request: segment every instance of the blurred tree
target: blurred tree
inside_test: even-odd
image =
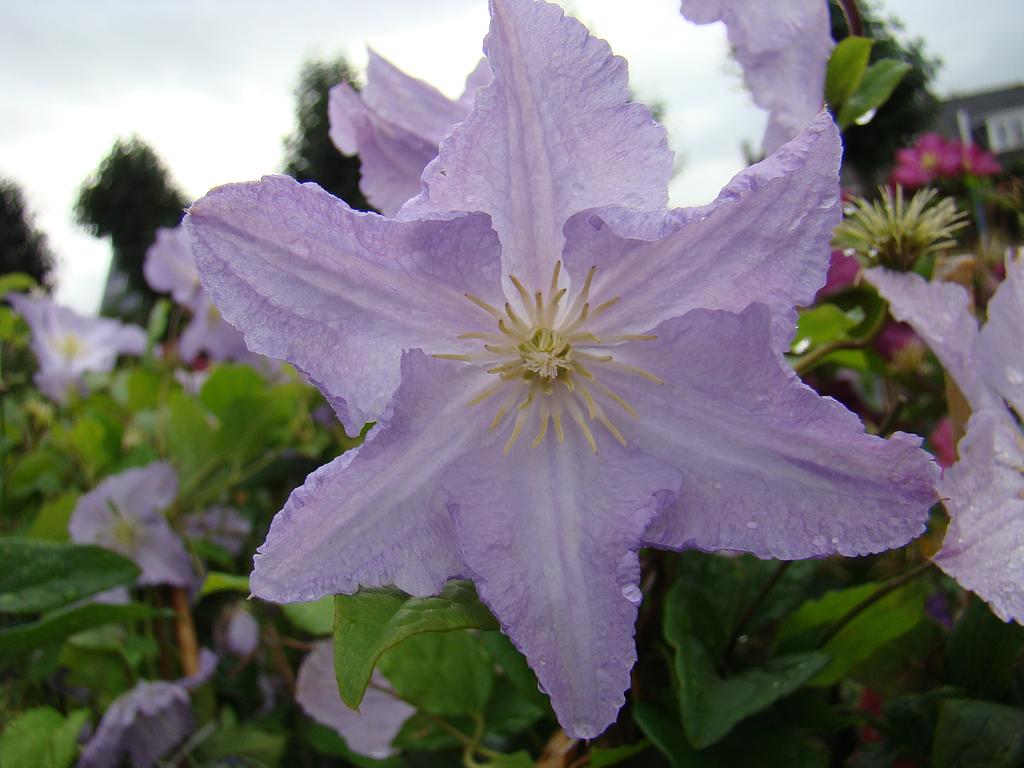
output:
[[[874,189],[892,163],[896,149],[911,144],[915,136],[929,128],[938,112],[938,101],[929,88],[941,63],[939,59],[927,56],[922,39],[903,41],[896,37],[904,28],[899,20],[892,18],[884,19],[868,0],[858,0],[863,35],[874,40],[870,61],[886,58],[897,59],[911,64],[911,69],[897,87],[890,98],[866,125],[852,125],[844,133],[844,168],[852,167],[865,189]],[[849,35],[847,22],[836,1],[830,0],[833,39],[839,41]]]
[[[116,316],[132,321],[144,323],[156,297],[145,282],[142,269],[146,251],[153,242],[157,228],[175,226],[180,222],[187,200],[169,178],[168,172],[154,150],[138,137],[118,139],[92,176],[83,183],[75,207],[76,220],[96,237],[110,237],[113,254],[101,306],[101,314]]]
[[[300,181],[313,181],[331,193],[347,202],[352,208],[360,210],[373,210],[359,189],[360,163],[358,156],[346,157],[336,148],[329,137],[328,94],[330,88],[344,80],[354,85],[353,75],[345,60],[340,58],[327,61],[308,61],[303,65],[295,94],[297,127],[296,132],[285,139],[286,164],[285,172]]]
[[[21,188],[11,180],[0,178],[0,273],[21,272],[28,274],[47,290],[53,287],[54,258],[47,245],[45,235],[34,228],[32,218],[27,209]]]

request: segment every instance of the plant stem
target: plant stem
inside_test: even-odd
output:
[[[191,613],[187,591],[181,587],[171,587],[171,603],[176,615],[175,626],[181,661],[183,676],[191,676],[199,673],[199,647],[195,628]]]
[[[862,612],[885,597],[932,568],[934,564],[929,560],[925,560],[904,573],[886,582],[866,598],[852,608],[828,628],[819,642],[819,648],[825,646],[833,637]]]
[[[781,561],[736,624],[733,630],[723,655],[723,659],[730,659],[736,644],[744,629],[757,610],[781,579],[793,561]]]
[[[815,367],[830,354],[842,350],[863,348],[873,342],[885,326],[885,322],[888,317],[888,307],[878,312],[873,322],[864,335],[854,338],[842,339],[825,344],[794,361],[792,367],[797,374],[802,377]]]
[[[845,18],[849,35],[854,36],[863,36],[863,27],[859,10],[856,0],[838,0],[839,7]]]

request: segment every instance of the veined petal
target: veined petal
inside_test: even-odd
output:
[[[1019,416],[1024,417],[1024,252],[1019,251],[1014,255],[1008,255],[1006,261],[1006,276],[987,306],[988,319],[981,332],[981,358],[984,369],[982,375],[988,385],[1013,406]]]
[[[360,448],[346,453],[310,475],[303,486],[293,492],[282,511],[275,516],[265,543],[257,551],[250,583],[253,594],[275,602],[309,601],[329,594],[350,593],[362,586],[394,585],[415,595],[436,594],[448,579],[465,571],[439,485],[439,477],[452,460],[486,440],[488,412],[466,407],[475,392],[488,384],[478,369],[432,359],[415,349],[402,357],[402,382],[383,420]]]
[[[430,85],[406,74],[370,49],[366,86],[359,94],[347,83],[341,83],[330,91],[328,110],[331,137],[337,147],[346,154],[359,154],[361,162],[361,188],[375,207],[388,217],[394,215],[405,202],[420,192],[420,175],[426,166],[437,154],[440,141],[470,113],[476,88],[490,81],[490,70],[483,61],[467,78],[466,91],[458,100],[450,100]]]
[[[500,443],[480,449],[456,461],[442,479],[460,545],[480,595],[491,608],[505,632],[526,657],[551,701],[562,727],[574,738],[595,738],[616,718],[636,655],[633,632],[640,597],[637,552],[642,532],[672,498],[680,480],[677,472],[661,462],[623,448],[602,432],[596,436],[601,453],[594,455],[581,440],[560,444],[552,438],[533,448],[523,439],[505,457]]]
[[[469,111],[458,102],[448,98],[430,84],[408,75],[371,49],[368,53],[367,82],[361,93],[364,103],[379,116],[393,124],[415,133],[432,142],[436,147],[455,125],[465,119]]]
[[[860,555],[902,545],[924,530],[928,509],[938,499],[933,489],[939,469],[919,446],[920,438],[900,433],[887,440],[866,434],[858,418],[833,399],[820,397],[796,377],[769,345],[769,313],[765,305],[753,305],[741,313],[696,310],[656,327],[657,340],[633,347],[622,359],[651,371],[667,383],[660,387],[625,376],[608,384],[636,407],[640,418],[624,430],[638,448],[678,467],[684,478],[678,501],[646,532],[645,543],[670,549],[743,550],[765,558],[795,559],[831,554]]]
[[[664,207],[673,164],[664,129],[654,122],[646,107],[629,102],[626,61],[612,55],[609,47],[555,5],[531,0],[491,0],[492,24],[484,47],[495,80],[477,93],[476,106],[468,118],[441,144],[439,157],[423,172],[423,193],[404,207],[399,217],[410,218],[438,211],[482,211],[491,215],[502,242],[502,261],[505,272],[514,272],[528,286],[544,286],[563,248],[562,224],[574,212],[601,205],[620,204],[638,208]]]
[[[924,339],[975,410],[997,405],[990,389],[983,380],[983,369],[979,364],[979,331],[967,291],[960,285],[948,282],[930,282],[915,273],[899,273],[880,267],[864,270],[864,278],[878,289],[881,295],[889,302],[891,315],[898,320],[906,322]]]
[[[737,175],[709,206],[657,214],[610,209],[579,213],[566,224],[566,265],[572,274],[583,274],[596,264],[595,293],[621,295],[623,300],[601,322],[635,332],[646,331],[663,320],[699,308],[741,310],[752,302],[766,303],[772,311],[772,341],[779,350],[787,349],[795,329],[796,305],[810,304],[825,280],[830,258],[830,232],[841,218],[838,170],[842,150],[837,127],[824,111],[802,134],[769,158]]]
[[[333,729],[343,737],[350,750],[377,759],[383,759],[395,753],[391,743],[405,721],[415,713],[417,709],[375,686],[366,690],[358,711],[351,710],[341,699],[335,674],[333,644],[329,639],[315,644],[300,666],[296,683],[296,701],[308,715],[318,722]],[[377,686],[386,686],[386,681],[379,671],[375,671],[372,681]]]
[[[393,216],[405,202],[417,195],[421,189],[420,178],[424,168],[438,153],[438,144],[416,132],[392,123],[374,112],[348,83],[343,82],[333,87],[329,93],[328,112],[330,124],[330,137],[339,150],[346,154],[358,154],[360,158],[360,188],[374,207],[387,216]]]
[[[763,141],[763,150],[769,154],[801,131],[821,108],[827,64],[832,47],[828,2],[821,0],[682,0],[681,9],[684,16],[696,24],[706,24],[718,21],[725,22],[729,42],[744,72],[744,77],[757,105],[769,111],[769,121]]]
[[[334,403],[350,431],[379,416],[398,384],[400,352],[409,348],[451,352],[455,336],[479,323],[479,310],[463,297],[467,291],[489,300],[500,290],[498,242],[486,216],[474,215],[401,222],[352,211],[347,205],[312,184],[301,185],[286,177],[267,177],[263,181],[219,187],[192,206],[186,219],[204,284],[226,320],[243,332],[249,350],[288,361],[308,375]]]
[[[934,560],[945,572],[986,601],[1000,618],[1024,623],[1024,436],[1005,409],[979,411],[971,417],[965,436],[959,443],[960,462],[944,472],[939,489],[951,518],[942,548]]]

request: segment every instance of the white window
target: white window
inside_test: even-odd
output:
[[[989,148],[997,154],[1024,148],[1024,106],[991,113],[985,116],[985,124]]]

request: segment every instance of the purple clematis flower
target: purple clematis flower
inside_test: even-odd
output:
[[[146,334],[141,328],[105,318],[83,316],[66,307],[58,305],[46,297],[11,293],[6,297],[12,306],[24,317],[32,332],[31,346],[40,367],[34,377],[34,382],[47,396],[60,403],[65,403],[72,391],[86,392],[83,375],[88,372],[106,372],[112,370],[120,354],[141,355],[146,349]]]
[[[187,233],[181,226],[157,229],[155,240],[146,253],[143,270],[147,282],[155,291],[170,293],[175,302],[191,308],[202,289]]]
[[[177,475],[168,463],[156,462],[143,467],[131,469],[106,478],[91,491],[80,498],[68,523],[72,540],[80,543],[95,544],[116,551],[134,561],[142,571],[138,581],[140,585],[168,584],[174,586],[191,587],[195,578],[190,558],[177,534],[170,527],[162,512],[176,499],[178,487]]]
[[[910,324],[926,341],[969,402],[973,412],[959,445],[959,461],[944,473],[938,488],[951,519],[941,550],[933,557],[935,562],[962,585],[980,595],[1003,620],[1024,623],[1024,457],[1024,436],[1020,420],[1024,413],[1024,345],[1021,340],[1024,329],[1024,256],[1019,254],[1006,260],[1006,278],[988,304],[988,322],[979,330],[966,289],[956,283],[928,282],[914,273],[896,273],[880,267],[865,271],[865,276],[889,302],[893,316]]]
[[[761,147],[767,155],[797,135],[811,122],[822,107],[827,62],[833,48],[827,0],[682,0],[681,10],[685,18],[699,25],[722,21],[726,26],[728,39],[743,70],[745,81],[757,105],[769,111],[769,120]]]
[[[220,547],[232,555],[238,555],[252,528],[252,523],[234,508],[226,506],[215,506],[204,510],[186,515],[183,521],[184,533],[191,539],[205,539]]]
[[[593,738],[616,718],[636,655],[632,632],[640,597],[637,549],[646,544],[670,548],[733,549],[779,558],[868,553],[903,544],[923,529],[936,469],[915,438],[900,434],[888,441],[867,435],[854,415],[800,383],[781,357],[794,333],[796,304],[809,303],[825,280],[831,229],[839,219],[839,133],[826,113],[776,155],[736,176],[714,203],[698,209],[664,211],[672,163],[664,132],[644,106],[630,103],[625,62],[555,6],[530,0],[491,0],[492,24],[484,46],[494,78],[424,172],[422,195],[404,205],[398,221],[356,212],[315,186],[280,177],[218,188],[194,205],[187,218],[204,284],[253,349],[289,360],[319,385],[350,432],[370,418],[379,422],[364,445],[318,470],[289,499],[255,558],[251,590],[262,598],[287,603],[389,583],[416,595],[435,594],[450,577],[467,576],[536,672],[568,734]]]
[[[192,714],[188,691],[197,687],[210,678],[216,666],[217,657],[205,647],[201,652],[199,674],[174,681],[144,681],[115,699],[105,713],[95,733],[82,751],[77,768],[117,768],[126,757],[133,768],[151,768],[194,730],[195,724]]]
[[[143,270],[147,281],[154,290],[170,293],[174,300],[191,310],[192,319],[178,341],[178,350],[182,359],[193,363],[204,351],[211,360],[232,360],[249,363],[260,368],[260,360],[248,350],[241,334],[222,319],[219,312],[202,288],[187,232],[182,227],[158,229],[155,242],[147,252]]]
[[[295,696],[298,703],[311,718],[339,733],[352,751],[375,759],[383,759],[396,753],[391,744],[404,722],[416,712],[415,708],[382,690],[388,683],[379,672],[375,672],[358,711],[350,710],[341,699],[336,681],[332,643],[327,640],[316,643],[299,668]]]
[[[406,74],[370,49],[366,86],[359,92],[344,82],[332,88],[329,97],[330,138],[344,154],[359,154],[361,162],[361,188],[368,201],[386,216],[394,215],[405,202],[420,192],[420,175],[428,163],[437,156],[439,144],[470,112],[476,90],[491,81],[490,69],[483,60],[467,78],[465,91],[458,100],[450,100],[430,85]]]

